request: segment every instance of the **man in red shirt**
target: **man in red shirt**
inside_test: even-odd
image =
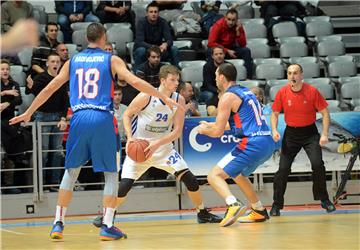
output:
[[[328,142],[328,134],[330,119],[329,113],[327,109],[328,104],[315,87],[303,82],[303,72],[302,67],[298,64],[293,64],[288,67],[287,73],[289,84],[281,88],[276,95],[275,100],[272,107],[273,111],[271,115],[271,123],[273,138],[276,142],[280,140],[280,135],[277,129],[279,112],[283,111],[286,125],[282,142],[282,146],[280,158],[279,169],[275,175],[274,180],[274,193],[273,197],[274,201],[270,212],[271,216],[279,216],[284,204],[284,195],[286,188],[288,176],[291,171],[291,166],[294,159],[300,150],[304,149],[310,161],[313,172],[313,195],[315,200],[321,200],[321,206],[328,212],[332,212],[336,210],[335,206],[330,202],[326,186],[326,176],[321,147]],[[316,119],[316,112],[321,113],[323,120],[323,130],[320,137],[315,123]]]
[[[238,12],[234,9],[229,9],[224,17],[220,19],[211,27],[208,39],[208,58],[211,58],[211,49],[217,46],[223,46],[227,58],[234,59],[243,59],[245,63],[244,64],[247,70],[247,78],[250,79],[252,78],[252,68],[253,64],[250,49],[246,47],[246,37],[244,29],[242,25],[238,19]]]

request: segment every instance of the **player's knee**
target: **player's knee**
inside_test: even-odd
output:
[[[196,178],[191,171],[187,171],[182,175],[180,180],[184,183],[186,187],[189,191],[194,192],[199,190],[199,186],[198,182]]]
[[[116,172],[104,172],[105,179],[104,194],[105,195],[112,196],[116,197],[118,188],[118,173]]]
[[[133,179],[131,179],[125,178],[121,180],[119,184],[118,193],[118,197],[120,198],[125,197],[130,190],[135,180]]]
[[[68,168],[70,169],[66,169],[60,185],[60,189],[63,189],[73,191],[73,189],[75,185],[75,183],[79,175],[81,168]]]

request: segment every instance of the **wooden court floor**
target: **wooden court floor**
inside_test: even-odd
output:
[[[280,217],[274,217],[264,223],[242,224],[238,223],[226,228],[222,228],[215,224],[197,224],[195,212],[172,212],[118,215],[116,225],[128,234],[128,239],[108,242],[103,242],[98,239],[98,229],[92,226],[91,222],[94,216],[69,217],[66,222],[63,241],[54,241],[49,239],[49,233],[53,218],[18,220],[1,220],[1,249],[52,249],[56,250],[69,249],[82,249],[86,250],[99,249],[109,250],[114,249],[235,249],[360,249],[360,206],[347,207],[339,208],[334,214],[326,214],[324,210],[316,208],[308,208],[285,209]],[[214,212],[222,215],[224,210]]]

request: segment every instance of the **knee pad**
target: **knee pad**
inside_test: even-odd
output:
[[[104,172],[105,182],[104,191],[104,195],[116,197],[118,188],[118,172]]]
[[[81,167],[77,168],[72,168],[66,169],[60,185],[60,189],[64,189],[72,191],[75,185],[75,183],[79,175],[81,168]]]
[[[188,190],[189,191],[194,192],[199,190],[199,186],[198,182],[196,178],[192,173],[190,170],[188,170],[182,175],[180,180],[183,182]]]
[[[119,184],[118,193],[118,197],[120,198],[125,197],[130,190],[135,180],[133,179],[131,179],[125,178],[121,180]]]

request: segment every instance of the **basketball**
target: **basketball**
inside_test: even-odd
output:
[[[145,149],[148,147],[149,143],[147,140],[141,139],[137,139],[133,141],[131,141],[129,142],[128,149],[128,154],[127,154],[133,161],[138,162],[143,162],[147,160],[145,153]]]

